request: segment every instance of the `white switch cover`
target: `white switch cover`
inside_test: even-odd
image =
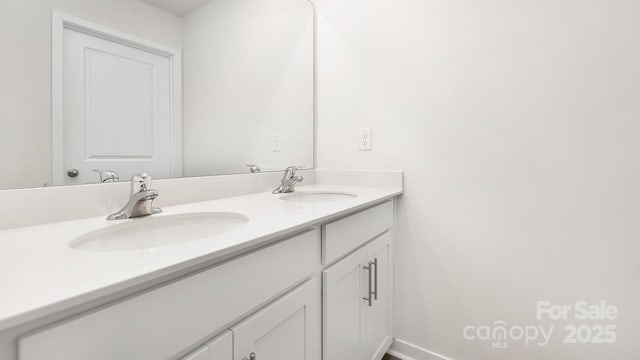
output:
[[[358,149],[361,150],[370,150],[372,149],[371,128],[361,128],[359,132],[359,144]]]
[[[275,152],[280,152],[281,150],[281,134],[279,133],[273,133],[272,136],[272,151]]]

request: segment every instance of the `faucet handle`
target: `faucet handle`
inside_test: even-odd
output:
[[[296,171],[299,170],[304,169],[304,166],[290,166],[286,168],[285,171],[284,177],[287,178],[295,176]]]
[[[132,176],[131,181],[131,194],[132,196],[138,193],[149,190],[151,185],[152,178],[146,173],[140,173]]]

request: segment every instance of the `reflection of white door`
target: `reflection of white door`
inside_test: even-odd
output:
[[[83,27],[71,26],[63,19],[60,39],[62,43],[61,52],[62,68],[60,96],[56,96],[56,78],[54,73],[54,102],[61,101],[61,121],[56,121],[54,112],[54,156],[53,177],[55,185],[99,182],[99,176],[92,169],[113,170],[120,175],[122,181],[137,173],[146,172],[155,178],[167,178],[181,175],[181,134],[178,97],[174,87],[181,87],[174,80],[176,53],[171,56],[154,48],[115,36],[105,36],[103,30],[97,32],[89,31]],[[77,177],[70,177],[67,172],[72,169],[78,169]],[[63,138],[57,140],[55,134]]]

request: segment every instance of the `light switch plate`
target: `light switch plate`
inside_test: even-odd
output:
[[[281,134],[279,133],[273,133],[272,136],[272,151],[275,152],[280,152],[281,150]]]
[[[358,149],[361,150],[366,150],[368,151],[372,149],[372,141],[371,134],[372,136],[371,128],[361,128],[359,132],[359,144]]]

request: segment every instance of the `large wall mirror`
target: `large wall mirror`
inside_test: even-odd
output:
[[[0,63],[3,75],[0,84],[0,190],[18,188],[126,181],[135,173],[147,172],[154,178],[218,175],[280,170],[289,165],[313,168],[314,90],[314,8],[308,0],[0,0],[0,43],[4,48]]]

